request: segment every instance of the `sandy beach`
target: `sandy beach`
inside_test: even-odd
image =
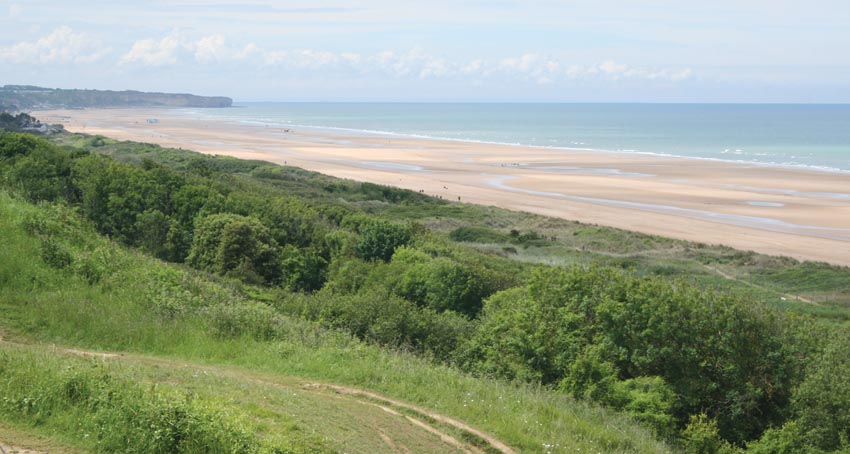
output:
[[[653,156],[643,154],[538,148],[359,134],[315,129],[288,130],[262,125],[193,118],[180,111],[163,109],[107,109],[103,110],[62,110],[34,112],[44,122],[64,124],[67,130],[194,150],[204,153],[263,160],[295,166],[339,177],[402,187],[451,200],[488,205],[706,243],[726,245],[741,249],[850,266],[850,174],[815,171],[751,164]]]

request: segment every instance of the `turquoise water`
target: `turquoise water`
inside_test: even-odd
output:
[[[470,141],[516,144],[571,149],[576,148],[643,153],[806,167],[835,171],[850,171],[850,105],[654,104],[541,104],[423,103],[238,103],[236,108],[225,109],[185,110],[187,114],[234,121],[255,122],[290,128],[334,128],[362,134],[391,134]]]

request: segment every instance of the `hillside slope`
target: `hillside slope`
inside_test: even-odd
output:
[[[64,350],[152,355],[209,367],[231,367],[322,384],[318,388],[363,397],[404,416],[434,412],[414,428],[491,450],[500,444],[486,441],[488,434],[516,451],[536,451],[565,446],[609,452],[665,450],[665,444],[695,450],[776,452],[771,446],[784,442],[787,452],[827,451],[846,448],[850,385],[836,378],[850,373],[846,359],[848,270],[477,206],[450,203],[409,191],[327,177],[298,169],[79,135],[53,135],[54,143],[23,134],[0,134],[0,181],[10,194],[3,200],[5,225],[0,322],[14,337],[64,345]],[[248,436],[235,429],[262,416],[232,402],[222,407],[238,413],[225,427],[186,426],[179,439],[195,440],[193,431],[204,429],[214,443],[248,443],[260,450],[274,441],[249,424]],[[178,410],[204,420],[223,403],[212,396],[199,408],[191,400]],[[784,302],[795,289],[818,292],[802,301]],[[314,443],[285,430],[283,443]],[[330,435],[318,440],[338,450],[340,441]],[[130,386],[129,405],[136,405],[139,389]],[[833,401],[827,413],[819,403]],[[443,416],[472,427],[456,426]]]
[[[26,396],[55,395],[50,401],[21,405],[0,404],[0,419],[35,427],[40,433],[60,435],[82,450],[104,451],[105,447],[77,429],[80,420],[96,419],[86,400],[70,398],[63,390],[82,379],[95,399],[105,373],[119,389],[129,388],[157,395],[188,396],[203,409],[221,415],[262,450],[276,446],[286,452],[509,452],[500,443],[522,452],[545,451],[544,445],[608,452],[664,452],[668,449],[625,418],[541,389],[473,378],[414,356],[370,346],[348,336],[277,314],[267,305],[248,298],[230,284],[163,263],[100,238],[87,222],[62,206],[34,206],[0,193],[0,232],[5,241],[0,246],[0,324],[6,335],[0,346],[0,388],[20,393],[15,402],[26,402]],[[495,437],[490,443],[465,427],[457,428],[456,419]],[[57,260],[57,250],[67,252],[70,263]],[[271,324],[271,333],[258,331],[257,323]],[[123,428],[117,423],[109,429],[119,433]],[[122,421],[120,413],[109,417]]]

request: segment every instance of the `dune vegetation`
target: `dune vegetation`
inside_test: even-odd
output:
[[[102,452],[435,452],[832,452],[850,449],[850,269],[752,253],[438,199],[410,191],[338,179],[294,168],[62,132],[47,139],[28,134],[0,132],[0,333],[0,420],[21,432],[53,437],[66,448]]]

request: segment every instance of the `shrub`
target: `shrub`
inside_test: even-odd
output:
[[[450,310],[470,316],[476,316],[481,308],[483,298],[489,295],[487,284],[485,276],[476,273],[469,268],[445,258],[436,258],[426,264],[422,264],[412,267],[405,275],[401,288],[401,294],[430,307],[439,312]]]
[[[732,454],[735,452],[734,448],[720,437],[716,421],[715,421],[703,413],[701,414],[692,416],[689,423],[682,434],[682,439],[686,453],[691,454]]]
[[[471,226],[464,226],[453,230],[449,235],[452,240],[460,242],[489,243],[501,243],[508,242],[512,237],[485,227]]]
[[[62,269],[66,268],[71,265],[73,258],[71,254],[68,250],[51,238],[47,238],[42,241],[41,246],[41,256],[42,260],[53,268]]]
[[[243,301],[236,301],[229,304],[218,304],[207,309],[210,319],[210,323],[214,334],[222,338],[232,338],[244,336],[249,336],[258,340],[266,340],[273,339],[278,333],[284,322],[281,316],[272,309],[263,303]]]
[[[296,291],[314,291],[320,289],[324,283],[326,278],[328,262],[325,259],[312,250],[299,249],[291,245],[288,245],[281,250],[281,282],[286,288]]]
[[[676,394],[669,411],[682,427],[692,415],[704,412],[713,419],[722,438],[739,444],[756,437],[772,424],[784,420],[799,362],[783,344],[784,328],[773,312],[750,301],[740,301],[681,282],[671,282],[654,277],[640,278],[610,269],[576,267],[562,270],[542,270],[534,275],[525,288],[500,292],[487,301],[478,329],[465,351],[464,362],[472,369],[509,378],[530,379],[552,384],[563,381],[564,388],[578,395],[604,400],[615,381],[657,375]]]
[[[0,158],[13,158],[17,156],[29,154],[35,150],[40,149],[47,149],[52,146],[46,141],[29,134],[19,133],[9,133],[0,131]]]
[[[214,272],[223,275],[229,275],[250,282],[261,281],[267,283],[276,282],[280,275],[279,249],[267,228],[255,218],[226,213],[209,215],[199,220],[196,227],[193,243],[187,260],[192,266],[202,270]]]
[[[835,334],[822,353],[815,357],[808,367],[806,377],[794,394],[792,402],[792,408],[796,417],[796,429],[806,441],[806,445],[813,449],[828,451],[850,450],[850,381],[850,329],[842,328]]]
[[[368,261],[376,260],[389,261],[397,247],[405,245],[410,241],[411,235],[409,227],[385,221],[373,221],[361,227],[360,232],[361,237],[355,248],[357,255],[361,258]]]

